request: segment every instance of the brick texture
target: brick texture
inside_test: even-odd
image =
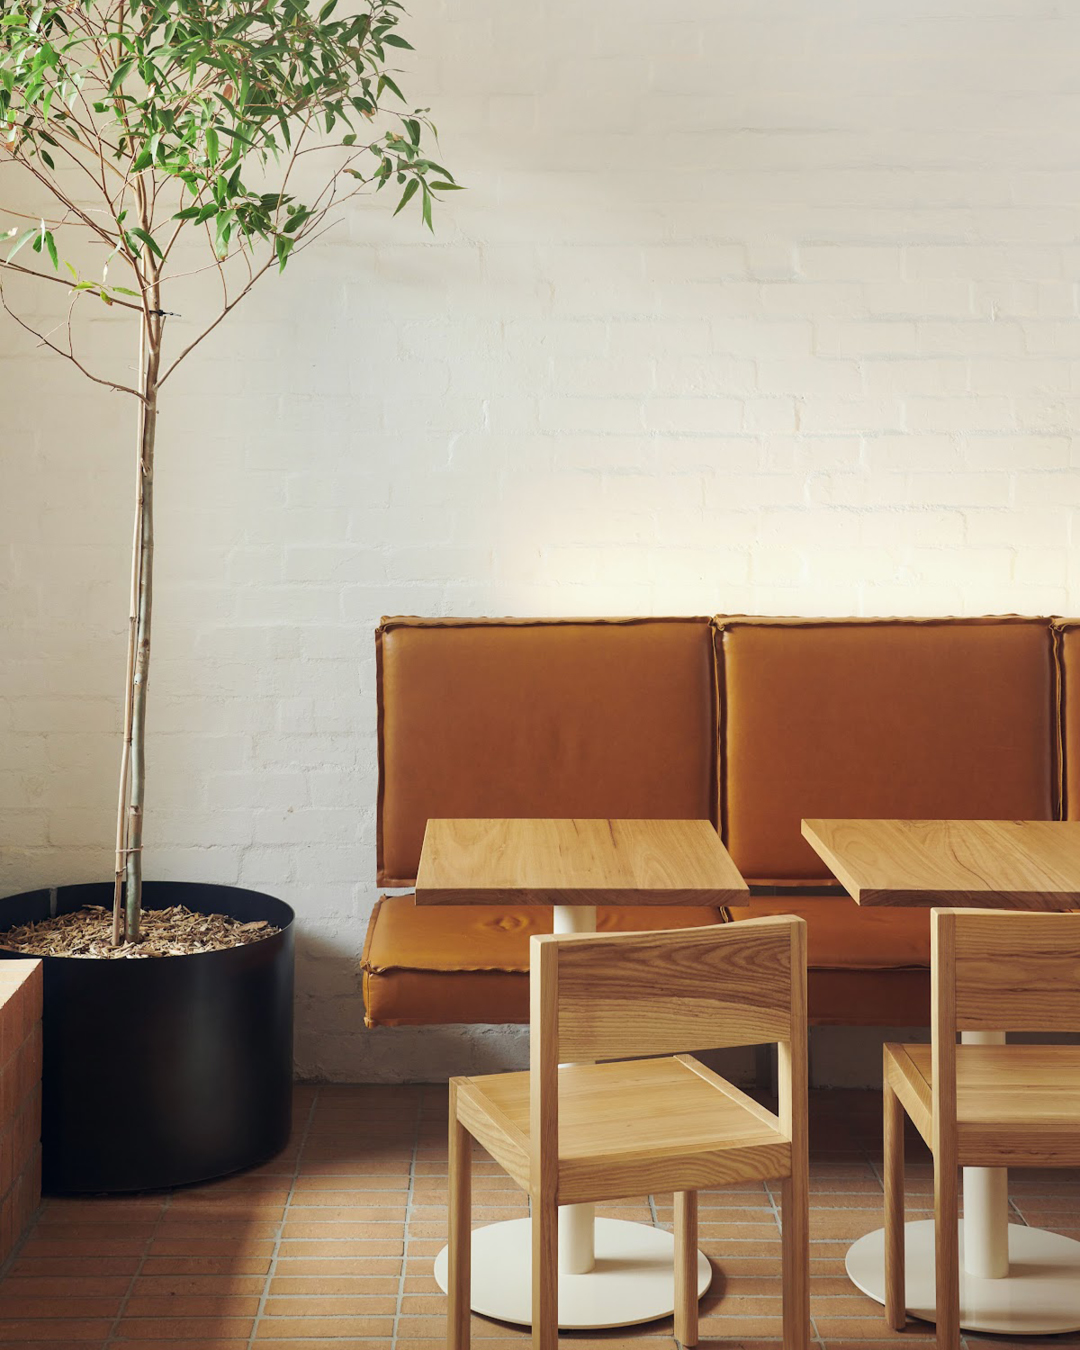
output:
[[[425,0],[407,20],[401,87],[439,123],[440,155],[468,187],[445,202],[433,237],[381,199],[351,204],[338,228],[244,304],[166,387],[159,435],[156,633],[150,723],[146,874],[264,887],[299,909],[298,1062],[303,1074],[346,1080],[423,1078],[523,1062],[516,1031],[364,1032],[357,965],[374,891],[375,716],[372,630],[380,614],[873,613],[1077,612],[1080,607],[1080,409],[1076,117],[1080,7],[1055,0],[685,0],[676,6],[628,0],[509,5],[497,0]],[[131,408],[40,351],[0,314],[0,622],[5,636],[0,701],[0,892],[110,876],[128,569]],[[127,373],[137,345],[121,314],[91,306],[82,349],[105,369]],[[200,276],[167,300],[173,348],[189,335],[214,289]],[[54,285],[38,292],[44,319],[62,316],[66,292]]]
[[[42,972],[40,960],[4,960],[0,962],[0,1266],[7,1259],[24,1234],[38,1208],[41,1197],[41,1168]]]

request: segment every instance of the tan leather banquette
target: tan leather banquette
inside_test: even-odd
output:
[[[385,619],[378,632],[378,880],[391,889],[414,885],[426,820],[433,817],[707,818],[717,826],[755,898],[731,917],[797,912],[809,922],[810,1019],[819,1025],[917,1025],[928,1023],[929,918],[927,911],[861,910],[844,895],[799,833],[802,817],[1051,818],[1080,809],[1080,756],[1064,753],[1080,736],[1080,625],[1043,618],[817,620],[746,617],[542,620]],[[362,958],[367,1025],[528,1022],[528,937],[551,928],[551,911],[496,906],[416,908],[410,895],[382,897],[371,920]],[[712,910],[628,908],[601,911],[600,927],[627,930],[697,925],[725,917]]]

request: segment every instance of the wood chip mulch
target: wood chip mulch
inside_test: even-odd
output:
[[[264,920],[245,922],[221,914],[200,914],[180,905],[168,908],[142,911],[139,942],[112,946],[112,912],[99,906],[87,906],[78,911],[20,926],[0,934],[0,947],[29,956],[53,956],[120,959],[197,954],[227,949],[255,942],[281,931]]]

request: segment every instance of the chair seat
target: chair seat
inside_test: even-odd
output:
[[[777,1117],[688,1055],[593,1065],[561,1066],[559,1073],[559,1204],[563,1204],[723,1185],[738,1180],[786,1176],[790,1171],[790,1146]],[[459,1118],[524,1190],[529,1186],[529,1073],[512,1073],[458,1080]]]
[[[1080,1166],[1080,1046],[984,1046],[962,1045],[957,1048],[958,1159],[961,1166]],[[932,1147],[931,1087],[932,1083],[931,1046],[922,1044],[890,1044],[885,1047],[886,1075],[926,1143]]]

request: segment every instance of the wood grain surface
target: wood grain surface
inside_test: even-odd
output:
[[[858,904],[872,906],[964,906],[1050,911],[1080,908],[1080,822],[955,820],[911,820],[807,819],[802,822],[803,835]]]
[[[558,949],[557,1060],[575,1062],[786,1041],[792,1037],[792,918],[779,916],[672,932],[531,938],[533,951],[549,945]]]
[[[435,819],[428,821],[416,885],[416,904],[747,905],[748,889],[710,822],[702,820]]]
[[[1027,1166],[1051,1167],[1080,1167],[1080,1047],[1015,1045],[995,1046],[961,1045],[956,1048],[958,1166],[992,1167]],[[889,1045],[888,1081],[925,1140],[932,1138],[932,1054],[929,1045]]]
[[[562,1204],[713,1186],[785,1175],[790,1167],[791,1145],[778,1120],[728,1084],[723,1089],[699,1074],[681,1057],[602,1064],[564,1066],[558,1070],[558,1147],[543,1148],[557,1178],[557,1200]],[[537,1134],[530,1126],[530,1084],[527,1072],[469,1079],[467,1090],[480,1108],[508,1124],[516,1145],[507,1157],[506,1142],[489,1131],[476,1135],[511,1176],[522,1145],[527,1149]],[[538,1188],[535,1176],[531,1190],[535,1199]]]
[[[956,989],[955,1019],[958,1029],[1052,1032],[1080,1032],[1080,913],[1005,913],[989,910],[970,910],[952,917],[951,960]]]

